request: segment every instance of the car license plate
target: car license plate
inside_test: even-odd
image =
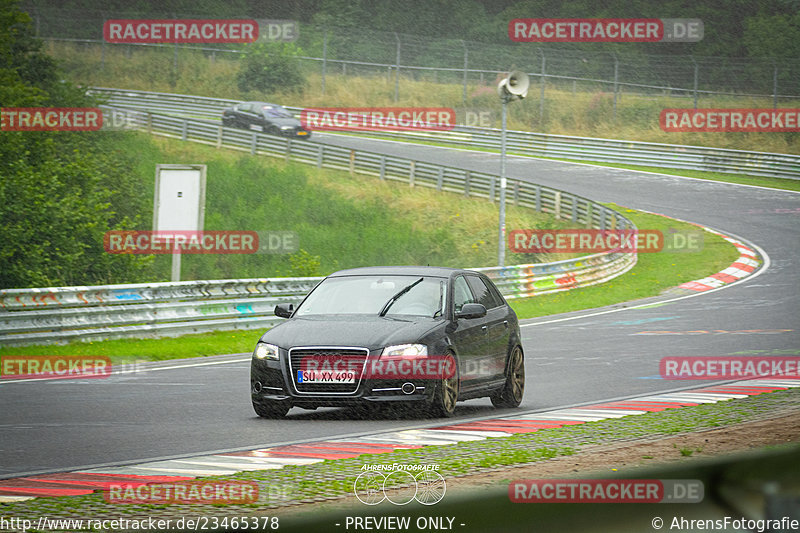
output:
[[[309,133],[304,131],[301,131],[297,132],[298,137],[299,136],[306,135]]]
[[[321,371],[319,370],[311,371],[297,370],[297,383],[331,383],[340,384],[355,383],[355,371]]]

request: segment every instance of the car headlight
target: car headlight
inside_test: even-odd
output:
[[[403,344],[401,345],[396,345],[385,347],[381,355],[384,356],[428,356],[427,346],[422,344]]]
[[[279,348],[275,345],[259,342],[258,342],[254,352],[253,356],[258,359],[268,359],[277,360],[279,357]]]
[[[283,126],[282,125],[281,130],[288,130],[293,129],[293,126]]]

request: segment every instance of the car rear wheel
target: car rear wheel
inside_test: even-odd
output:
[[[259,417],[266,418],[282,418],[287,414],[291,406],[283,402],[255,402],[254,400],[253,405],[254,410]]]
[[[506,373],[506,380],[503,387],[490,396],[491,401],[494,406],[500,408],[512,408],[517,407],[521,404],[524,394],[525,379],[524,358],[522,350],[518,345],[510,352]]]
[[[448,377],[442,377],[436,385],[436,389],[433,395],[432,403],[429,409],[430,416],[438,418],[445,418],[453,416],[458,398],[460,387],[460,378],[458,368],[457,360],[453,354],[449,354],[455,362],[453,375]]]

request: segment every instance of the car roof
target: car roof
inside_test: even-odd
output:
[[[244,102],[242,103],[249,104],[256,104],[263,107],[284,107],[279,104],[265,102],[257,101],[247,101],[249,102]]]
[[[362,267],[338,271],[327,277],[338,277],[362,275],[405,275],[414,276],[449,277],[455,273],[476,273],[474,272],[456,268],[432,266],[375,266],[371,267]]]

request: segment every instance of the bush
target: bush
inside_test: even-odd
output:
[[[275,92],[279,90],[302,93],[306,81],[300,69],[298,56],[303,53],[298,47],[291,43],[256,43],[247,47],[237,79],[238,88],[243,92],[254,91],[265,93]]]

